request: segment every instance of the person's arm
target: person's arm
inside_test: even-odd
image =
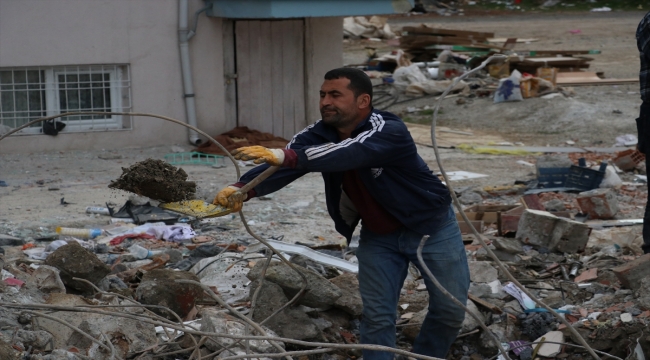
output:
[[[639,25],[636,32],[637,45],[638,49],[642,56],[646,59],[650,59],[650,12],[644,16]]]
[[[240,148],[235,156],[239,159],[265,162],[275,165],[311,172],[338,172],[361,168],[367,168],[387,166],[399,166],[404,158],[410,156],[417,151],[414,143],[405,125],[400,121],[394,121],[386,122],[380,114],[373,114],[370,119],[372,128],[359,134],[355,137],[344,140],[338,143],[328,143],[303,147],[287,150],[281,152],[267,149],[260,146]]]
[[[227,186],[220,190],[212,202],[232,209],[238,212],[242,207],[244,202],[254,197],[266,195],[279,190],[304,175],[306,171],[294,169],[287,167],[280,169],[255,187],[241,196],[233,196],[237,191],[260,174],[270,166],[267,164],[263,164],[248,171],[235,183]],[[314,125],[310,125],[302,131],[295,135],[289,143],[284,151],[295,157],[295,153],[290,152],[289,149],[300,149],[312,143],[307,133],[312,129]],[[272,152],[283,150],[270,149],[266,149]]]

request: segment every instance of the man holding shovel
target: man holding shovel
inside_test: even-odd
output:
[[[459,228],[450,201],[449,191],[431,171],[417,153],[417,149],[404,123],[396,115],[372,108],[372,83],[365,73],[357,69],[339,68],[327,72],[320,91],[320,111],[323,118],[295,135],[285,149],[269,149],[259,146],[246,147],[235,150],[235,158],[266,164],[248,171],[237,183],[220,190],[215,199],[215,203],[239,212],[245,200],[277,191],[308,172],[321,172],[324,180],[328,211],[338,231],[350,241],[355,227],[361,222],[359,247],[356,254],[359,262],[359,284],[364,307],[360,331],[362,343],[395,347],[396,335],[395,321],[398,299],[411,261],[424,273],[415,254],[423,235],[430,236],[423,250],[423,257],[427,266],[442,285],[461,302],[466,303],[469,284],[469,270]],[[438,290],[428,278],[424,276],[430,298],[428,312],[413,348],[415,353],[444,358],[458,334],[465,316],[464,311]],[[238,190],[270,166],[281,166],[279,170],[247,193],[241,194]],[[363,350],[364,360],[392,359],[393,355],[387,352]]]

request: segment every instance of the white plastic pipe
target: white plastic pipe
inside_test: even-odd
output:
[[[187,122],[190,126],[197,127],[196,111],[193,85],[188,42],[189,38],[188,21],[188,9],[189,7],[188,0],[179,0],[179,45],[184,94]],[[194,145],[198,145],[202,142],[198,135],[198,133],[190,129],[188,132],[189,142]]]

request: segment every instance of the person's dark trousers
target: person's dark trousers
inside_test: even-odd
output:
[[[650,103],[645,101],[644,101],[641,107],[639,118],[636,119],[637,130],[638,134],[638,150],[646,155],[646,175],[649,169],[650,170],[647,151],[650,144]],[[650,253],[650,189],[648,192],[648,201],[647,201],[644,215],[643,230],[643,237],[644,243],[642,247],[645,254]]]
[[[362,226],[359,247],[356,254],[359,262],[359,272],[358,276],[363,307],[363,317],[360,329],[360,343],[365,344],[372,344],[396,347],[396,328],[395,323],[399,296],[411,261],[418,268],[423,276],[429,296],[428,312],[413,345],[413,353],[435,357],[444,358],[460,331],[466,312],[438,290],[425,273],[417,258],[417,249],[423,236],[405,227],[390,234],[375,234]],[[451,206],[447,218],[431,236],[423,248],[422,254],[424,262],[443,287],[464,304],[467,302],[470,279],[466,255],[459,227]],[[373,350],[363,350],[363,360],[393,360],[394,354],[388,352]]]

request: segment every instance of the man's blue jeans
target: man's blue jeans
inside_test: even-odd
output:
[[[420,332],[413,345],[413,352],[434,357],[445,358],[450,347],[457,336],[465,316],[464,310],[455,304],[435,287],[421,267],[417,257],[417,249],[423,236],[406,228],[387,234],[375,234],[362,227],[359,246],[356,253],[359,263],[359,271],[358,275],[363,306],[363,316],[360,329],[361,343],[374,344],[396,347],[396,329],[395,325],[397,305],[402,287],[407,274],[409,262],[415,263],[422,274],[430,297],[428,311]],[[427,266],[443,287],[463,303],[466,304],[469,285],[469,271],[465,252],[459,228],[453,211],[450,206],[449,215],[436,232],[431,235],[423,249],[422,256]],[[393,354],[381,351],[363,350],[363,360],[393,360]]]

